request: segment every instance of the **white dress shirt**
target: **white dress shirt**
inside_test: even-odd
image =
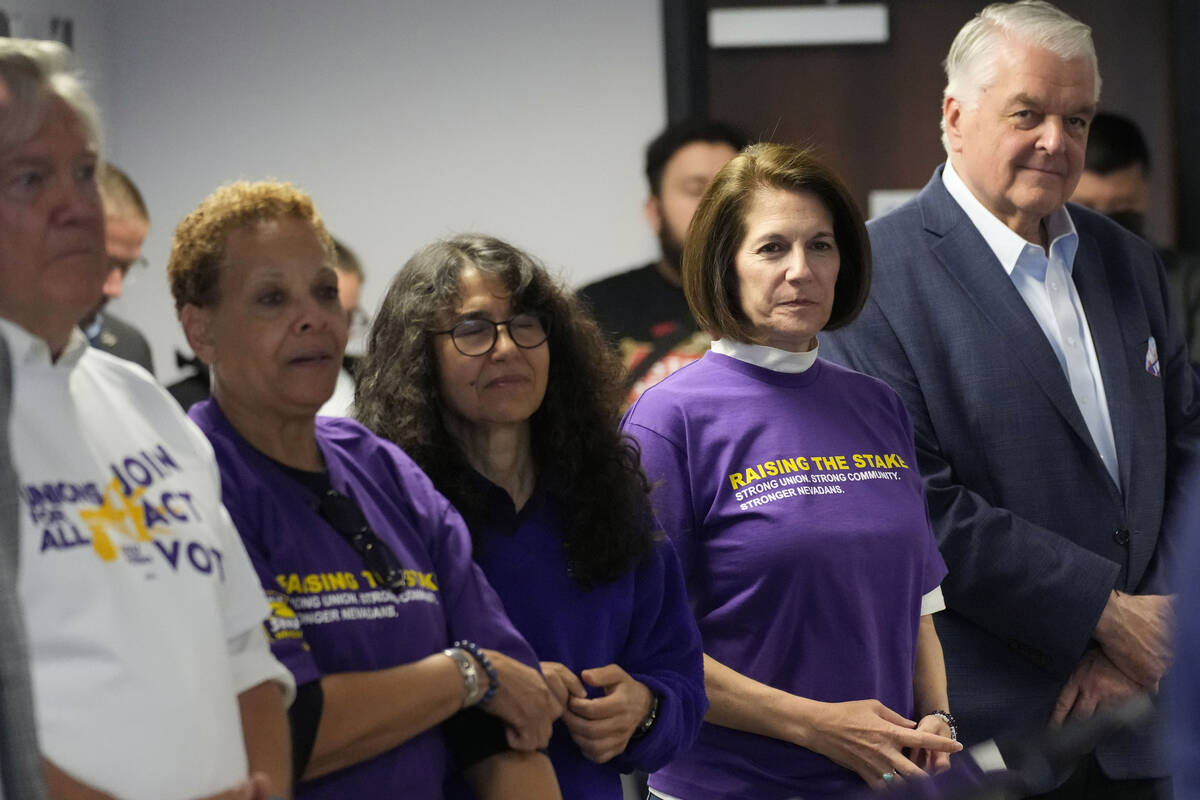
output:
[[[1067,378],[1073,395],[1101,459],[1114,482],[1120,487],[1119,472],[1111,421],[1103,381],[1086,315],[1072,279],[1073,263],[1078,246],[1078,234],[1065,206],[1046,217],[1044,223],[1050,243],[1048,256],[1041,246],[1026,241],[986,209],[947,161],[942,178],[947,191],[967,215],[1003,267],[1044,333]]]

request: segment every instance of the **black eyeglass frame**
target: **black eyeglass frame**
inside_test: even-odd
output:
[[[499,340],[499,326],[504,326],[508,332],[509,337],[513,344],[522,349],[534,349],[547,342],[551,331],[552,317],[549,313],[532,311],[518,313],[506,320],[496,321],[480,317],[463,320],[449,329],[430,331],[434,335],[449,335],[456,350],[461,354],[467,357],[480,357],[488,355],[495,347]],[[492,325],[492,337],[490,345],[483,352],[473,353],[468,353],[460,345],[455,331],[463,325],[485,323]],[[510,323],[523,317],[531,317],[537,320],[542,327],[545,335],[541,340],[533,344],[524,344],[518,341],[513,335]]]
[[[316,509],[318,515],[334,529],[361,557],[365,566],[373,575],[378,585],[398,594],[407,588],[405,572],[396,555],[379,537],[372,528],[357,503],[351,498],[333,489],[328,489],[319,496]]]
[[[108,262],[110,270],[120,270],[123,278],[128,277],[131,272],[135,270],[147,268],[149,263],[146,257],[141,256],[129,262],[118,259],[110,258]]]

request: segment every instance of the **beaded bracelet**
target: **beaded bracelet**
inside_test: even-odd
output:
[[[946,722],[950,729],[950,738],[955,741],[958,741],[956,720],[950,712],[943,710],[934,710],[923,716],[927,717],[932,716],[940,718]]]
[[[485,706],[495,695],[500,685],[497,673],[493,665],[482,649],[474,642],[467,640],[460,640],[455,642],[453,646],[464,650],[471,654],[487,675],[489,680],[489,687],[476,705]]]

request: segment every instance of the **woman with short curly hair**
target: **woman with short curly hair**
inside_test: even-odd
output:
[[[545,746],[558,710],[527,644],[519,637],[470,556],[470,540],[462,520],[402,451],[351,420],[316,416],[333,391],[347,338],[348,320],[339,300],[334,245],[309,197],[287,183],[263,182],[224,185],[204,201],[179,224],[167,272],[190,346],[213,371],[213,397],[193,406],[188,413],[211,441],[220,470],[223,501],[240,533],[272,608],[267,627],[273,652],[294,674],[299,691],[290,711],[297,799],[440,797],[446,771],[455,766],[486,799],[557,795],[550,765],[536,749]]]
[[[538,653],[544,674],[566,710],[548,749],[566,798],[621,798],[620,771],[657,769],[693,739],[705,708],[698,635],[687,604],[678,562],[667,540],[654,536],[637,448],[617,430],[622,385],[620,364],[579,302],[528,255],[503,241],[482,235],[465,235],[430,245],[414,255],[395,277],[372,330],[356,404],[359,420],[406,449],[468,520],[478,560],[516,625]]]

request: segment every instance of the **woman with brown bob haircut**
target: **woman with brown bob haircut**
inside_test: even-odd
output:
[[[517,628],[535,649],[548,683],[565,710],[547,749],[565,797],[575,800],[621,800],[620,772],[658,769],[693,741],[705,709],[700,642],[672,545],[654,531],[636,446],[617,429],[622,388],[620,363],[576,298],[528,254],[494,237],[469,234],[434,243],[415,254],[394,278],[374,323],[356,405],[362,421],[409,452],[468,520],[477,559]]]
[[[835,330],[855,320],[868,298],[871,276],[870,243],[862,217],[853,199],[838,177],[809,153],[780,145],[760,144],[745,149],[743,157],[731,161],[721,181],[714,180],[702,205],[698,208],[688,231],[698,231],[697,235],[689,235],[684,255],[683,282],[686,297],[699,325],[709,331],[714,339],[726,337],[750,343],[760,343],[739,301],[735,253],[745,237],[747,209],[757,189],[767,186],[798,192],[808,192],[819,198],[830,214],[841,263],[837,274],[832,310],[823,330]]]
[[[625,416],[624,429],[639,441],[658,519],[677,547],[705,649],[705,683],[711,704],[695,746],[650,778],[651,795],[682,800],[715,800],[726,797],[837,797],[948,767],[948,754],[960,750],[949,710],[943,660],[931,614],[943,607],[939,586],[946,571],[930,526],[908,418],[898,396],[881,382],[817,358],[818,332],[850,323],[865,303],[870,281],[870,253],[863,220],[842,182],[808,152],[779,144],[758,144],[745,149],[714,177],[692,220],[683,255],[683,284],[694,315],[714,336],[712,351],[645,392]]]

